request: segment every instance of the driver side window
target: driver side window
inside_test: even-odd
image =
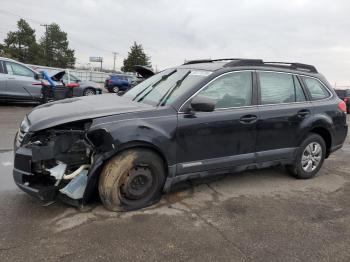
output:
[[[210,83],[207,87],[200,91],[198,95],[206,97],[211,99],[215,101],[215,108],[218,109],[228,108],[235,107],[248,106],[252,104],[252,73],[249,71],[243,71],[241,72],[235,72],[226,74],[222,76]]]
[[[12,75],[23,76],[30,77],[34,78],[34,72],[27,68],[19,64],[11,62],[7,62],[6,60],[6,67],[8,74]]]

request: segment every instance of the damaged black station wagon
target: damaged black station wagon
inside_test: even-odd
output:
[[[297,63],[286,63],[266,62],[255,59],[219,59],[192,61],[157,74],[138,85],[120,97],[115,95],[106,95],[66,99],[37,107],[25,117],[16,136],[15,147],[14,180],[22,190],[45,201],[51,201],[57,198],[74,205],[83,205],[98,193],[105,207],[110,210],[131,210],[145,207],[159,200],[162,192],[166,192],[179,181],[223,173],[283,164],[297,178],[311,178],[319,171],[325,158],[343,145],[347,132],[345,103],[338,98],[324,77],[318,73],[314,66]]]

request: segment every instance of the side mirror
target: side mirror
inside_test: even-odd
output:
[[[43,79],[42,78],[41,74],[37,73],[34,74],[34,79],[37,80]]]
[[[191,104],[192,109],[196,111],[203,112],[210,112],[214,111],[215,107],[215,103],[214,100],[211,99],[203,96],[196,96],[196,97],[192,99]]]

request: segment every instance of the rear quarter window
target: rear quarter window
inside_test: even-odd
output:
[[[311,96],[311,100],[313,100],[313,101],[325,99],[331,96],[330,92],[327,89],[319,80],[313,78],[307,77],[302,77],[305,84]]]

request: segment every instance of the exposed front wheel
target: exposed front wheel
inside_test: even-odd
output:
[[[85,96],[89,96],[97,94],[96,93],[96,91],[95,90],[91,88],[87,88],[86,90],[85,88],[83,95]]]
[[[293,165],[286,167],[290,173],[298,178],[304,179],[308,179],[314,177],[321,167],[323,163],[325,157],[326,151],[326,146],[324,141],[322,137],[316,134],[310,134],[303,142],[299,148],[297,154],[295,161]]]
[[[99,194],[102,202],[107,209],[113,211],[118,211],[133,210],[145,207],[155,203],[160,199],[161,193],[165,180],[165,168],[162,160],[158,155],[147,149],[131,149],[122,152],[108,161],[101,173],[99,181]]]

